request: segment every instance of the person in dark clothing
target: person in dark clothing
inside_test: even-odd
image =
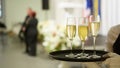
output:
[[[27,10],[27,16],[25,18],[24,22],[23,22],[20,30],[18,36],[23,43],[24,41],[26,45],[25,46],[26,50],[25,48],[25,53],[28,53],[29,51],[29,45],[26,43],[25,39],[25,35],[26,37],[25,32],[26,24],[31,15],[32,11],[31,7],[30,9],[29,7]]]
[[[23,28],[25,27],[25,24],[29,17],[30,17],[32,10],[33,9],[29,8],[27,10],[27,16],[25,18],[24,22],[23,22],[20,30],[18,36],[19,37],[21,41],[25,41]]]
[[[36,52],[37,38],[38,33],[37,28],[38,20],[36,18],[36,13],[34,12],[32,12],[29,19],[27,21],[25,25],[25,30],[24,28],[25,32],[25,40],[26,44],[28,47],[28,54],[32,56],[36,56]]]
[[[18,36],[21,42],[22,40],[22,42],[25,41],[24,35],[24,31],[22,30],[25,25],[26,20],[29,18],[29,15],[27,15],[24,22],[23,22],[20,30]]]

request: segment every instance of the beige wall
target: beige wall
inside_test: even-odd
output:
[[[46,18],[49,19],[53,19],[54,17],[53,13],[54,13],[53,2],[52,1],[54,0],[50,0],[50,10],[48,11],[47,12],[42,10],[42,5],[41,1],[43,0],[5,0],[5,4],[6,16],[6,23],[9,31],[13,26],[13,24],[15,24],[19,22],[23,22],[26,15],[27,8],[30,7],[37,12],[37,17],[39,21],[45,20]],[[53,10],[51,10],[52,8]],[[45,17],[46,16],[48,17]]]
[[[62,10],[57,7],[57,4],[63,1],[69,1],[67,0],[49,0],[50,2],[50,10],[47,12],[46,12],[42,10],[42,5],[41,1],[43,0],[2,0],[5,1],[5,6],[4,4],[5,9],[4,14],[5,12],[4,18],[1,18],[0,21],[4,21],[7,25],[9,31],[11,29],[13,24],[20,22],[23,22],[26,15],[26,11],[28,7],[30,7],[37,12],[37,19],[38,17],[39,21],[42,21],[46,19],[46,18],[49,19],[56,20],[56,22],[61,23],[63,21],[64,21],[62,17],[64,17],[61,15],[64,15]],[[119,24],[120,12],[119,14],[120,9],[114,7],[118,7],[119,1],[120,0],[110,0],[109,2],[107,1],[102,1],[102,23],[103,23],[105,24],[101,24],[101,29],[100,33],[106,35],[111,26]],[[81,2],[82,0],[73,0],[75,1]],[[111,8],[115,10],[109,11],[107,10],[111,10]],[[112,4],[113,6],[111,7],[110,5]],[[72,0],[70,0],[72,1],[74,1]],[[106,9],[107,8],[109,9]]]
[[[59,23],[60,23],[61,19],[62,19],[63,22],[64,20],[62,18],[64,16],[65,15],[61,12],[63,10],[61,9],[60,9],[57,7],[58,3],[66,1],[69,1],[67,0],[49,0],[50,2],[50,10],[47,11],[43,10],[42,9],[42,0],[5,0],[5,9],[6,13],[5,11],[6,16],[5,14],[6,19],[5,19],[7,27],[8,27],[8,30],[11,30],[14,24],[21,22],[23,22],[25,17],[27,13],[26,12],[28,7],[30,7],[37,12],[37,17],[40,23],[40,21],[43,21],[47,19],[48,20],[53,20]],[[82,0],[75,0],[74,2],[78,1],[78,2]],[[62,16],[60,15],[64,15],[63,16]],[[60,19],[59,17],[61,17]]]
[[[77,17],[78,15],[78,17],[82,16],[82,11],[83,7],[81,6],[80,8],[80,5],[83,5],[84,1],[83,3],[83,0],[70,0],[72,1],[66,0],[56,0],[55,3],[56,7],[55,5],[55,9],[56,17],[55,15],[56,22],[61,24],[64,25],[65,25],[66,21],[66,18],[69,16],[73,16]],[[65,5],[65,3],[74,3],[72,4],[76,5],[78,6],[71,6],[71,4]],[[77,5],[79,4],[79,6]],[[62,5],[61,6],[61,4],[62,4]],[[63,4],[64,4],[64,5],[63,6]],[[67,9],[68,9],[68,10],[67,11]],[[70,9],[70,10],[69,11],[69,9]]]

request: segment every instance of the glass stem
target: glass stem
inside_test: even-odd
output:
[[[84,41],[80,42],[82,43],[82,52],[84,55],[85,45],[84,47],[85,42]]]
[[[72,41],[74,40],[70,39],[70,45],[71,53],[72,55],[72,49],[73,51],[72,45]]]
[[[96,44],[95,46],[96,42],[95,44],[96,38],[96,36],[94,36],[93,39],[93,47],[94,51],[93,55],[96,55]]]

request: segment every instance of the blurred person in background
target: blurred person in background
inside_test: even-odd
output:
[[[29,18],[27,20],[25,24],[25,27],[23,29],[25,32],[25,38],[26,46],[28,46],[28,49],[27,47],[28,51],[27,53],[31,56],[36,56],[36,49],[37,41],[37,37],[38,33],[37,28],[38,21],[36,17],[36,12],[32,11]],[[27,51],[27,50],[26,50],[26,51]]]
[[[21,41],[24,41],[24,31],[22,30],[24,27],[27,20],[30,16],[32,12],[32,9],[30,8],[27,9],[27,14],[23,23],[22,24],[21,28],[18,35]]]
[[[18,37],[19,37],[21,41],[26,42],[25,39],[25,26],[28,19],[29,19],[32,12],[32,9],[30,8],[27,9],[27,14],[23,23],[22,24],[21,28],[19,32]],[[28,53],[29,49],[28,51],[28,45],[26,43],[26,48],[25,53]]]

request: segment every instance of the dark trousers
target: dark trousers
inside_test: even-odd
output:
[[[25,42],[26,40],[26,51],[29,55],[34,56],[36,56],[36,51],[37,39],[37,35],[36,34],[34,35],[30,35],[26,36],[25,40],[26,38]]]

